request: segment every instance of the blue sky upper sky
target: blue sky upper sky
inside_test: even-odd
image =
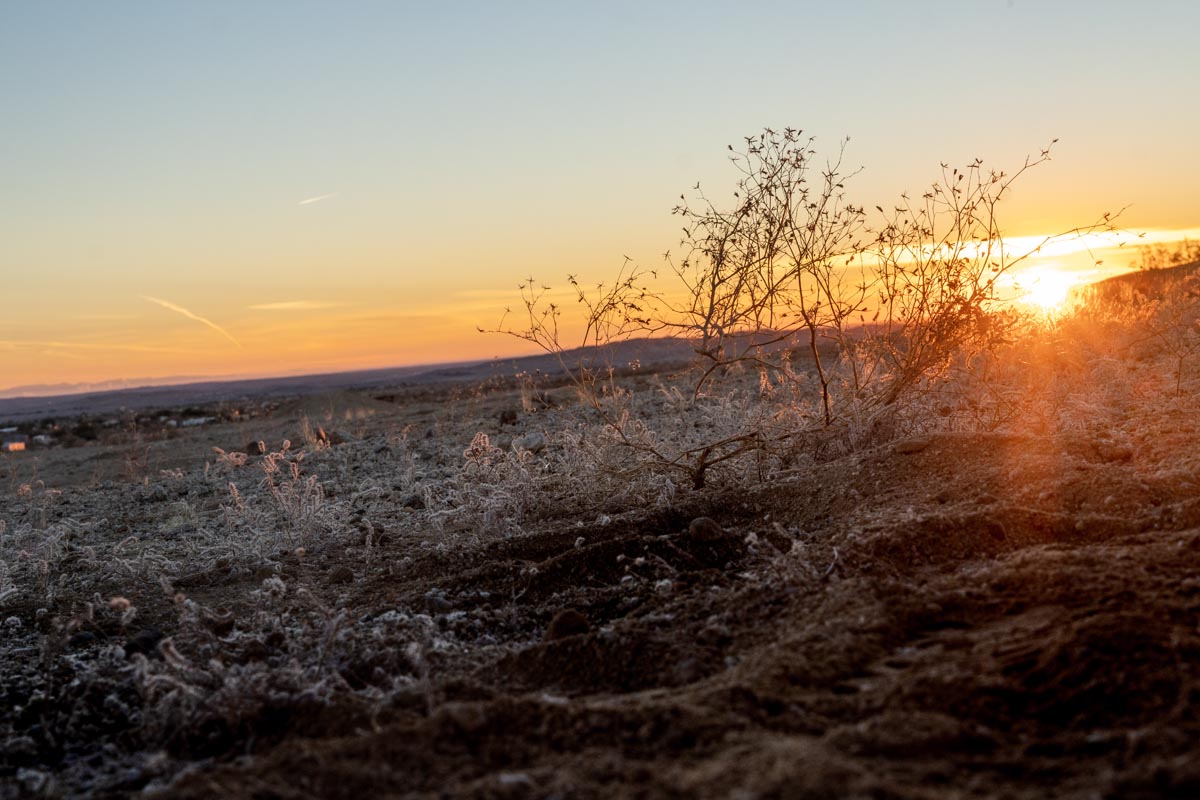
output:
[[[641,1],[637,3],[6,2],[0,6],[0,294],[0,386],[175,374],[266,374],[480,357],[513,350],[513,343],[475,334],[474,325],[494,323],[520,277],[605,277],[628,255],[651,268],[677,240],[673,201],[698,180],[720,194],[733,184],[723,147],[767,126],[802,126],[828,152],[849,135],[848,162],[865,167],[850,192],[862,204],[885,203],[934,179],[939,161],[1014,166],[1058,136],[1054,159],[1020,184],[1003,221],[1011,234],[1047,233],[1131,204],[1124,223],[1133,228],[1179,230],[1200,225],[1200,163],[1193,152],[1200,111],[1192,96],[1200,70],[1200,5],[1187,2],[762,2],[751,5]]]

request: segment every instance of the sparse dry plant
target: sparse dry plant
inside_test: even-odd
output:
[[[1047,237],[1030,249],[1012,253],[1001,233],[999,207],[1016,180],[1051,157],[1047,148],[1012,173],[987,169],[979,159],[960,170],[943,164],[941,176],[917,200],[905,195],[889,211],[877,204],[878,218],[847,199],[846,184],[858,171],[843,168],[845,142],[834,158],[819,166],[812,139],[791,128],[752,136],[730,158],[739,176],[730,206],[714,202],[699,187],[674,210],[684,221],[681,259],[668,261],[676,280],[675,289],[651,288],[652,275],[625,263],[613,282],[587,290],[570,277],[584,331],[578,348],[564,346],[563,308],[548,299],[551,290],[528,279],[521,287],[524,312],[520,326],[503,320],[498,330],[534,343],[555,356],[605,434],[622,442],[638,465],[682,476],[696,489],[704,487],[714,471],[751,458],[759,476],[789,463],[802,451],[838,452],[931,425],[927,409],[954,369],[986,363],[985,355],[1012,339],[1020,317],[1002,312],[999,280],[1055,239],[1115,228],[1110,213],[1090,225]],[[689,436],[650,435],[605,351],[624,339],[670,333],[689,342],[695,354],[692,370],[677,377],[668,394],[692,428]],[[707,426],[730,402],[738,407],[739,425]],[[1008,415],[999,404],[988,415]]]
[[[1200,351],[1200,274],[1193,272],[1174,277],[1163,284],[1161,291],[1153,299],[1145,299],[1148,320],[1146,326],[1149,335],[1163,350],[1170,360],[1173,368],[1175,395],[1182,394],[1187,365]]]
[[[1139,270],[1152,271],[1200,262],[1200,241],[1194,241],[1186,237],[1180,241],[1173,243],[1160,243],[1141,246],[1138,251],[1138,257],[1135,265]]]
[[[305,543],[314,533],[327,526],[324,492],[316,475],[304,475],[300,469],[304,454],[291,452],[290,442],[285,441],[279,451],[264,454],[260,462],[264,475],[261,486],[268,492],[281,516],[288,524],[295,540],[292,544],[299,545]]]
[[[528,450],[515,447],[504,449],[492,445],[487,434],[479,431],[463,453],[463,464],[459,475],[450,483],[448,500],[449,514],[474,529],[494,534],[510,534],[519,531],[526,514],[538,500],[538,468],[534,454]]]

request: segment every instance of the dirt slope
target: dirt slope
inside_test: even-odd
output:
[[[157,479],[56,490],[33,482],[4,495],[0,541],[0,797],[396,797],[727,798],[1200,797],[1200,419],[1189,397],[1155,394],[1091,404],[1087,424],[1052,435],[944,434],[896,441],[821,464],[809,463],[740,490],[682,491],[661,508],[629,508],[627,503],[530,501],[518,526],[496,514],[520,509],[521,472],[477,495],[461,465],[474,432],[499,425],[493,440],[512,439],[540,415],[497,423],[513,397],[455,407],[451,417],[416,403],[360,419],[359,435],[297,452],[210,456],[203,469],[165,471]],[[571,464],[552,459],[557,438],[539,455],[551,479]],[[176,441],[181,459],[212,451],[198,439]]]
[[[1200,793],[1200,639],[1199,498],[1175,479],[1160,480],[1156,454],[1079,438],[944,436],[852,457],[784,484],[681,511],[587,530],[561,523],[535,535],[414,563],[403,578],[371,581],[353,593],[355,609],[426,604],[440,626],[482,619],[493,636],[516,646],[432,666],[427,687],[378,719],[339,724],[334,736],[299,711],[285,723],[291,733],[252,760],[213,763],[172,785],[171,796],[411,797],[1193,797]],[[575,609],[584,621],[538,639],[563,609]],[[688,526],[698,515],[710,515],[718,526]]]

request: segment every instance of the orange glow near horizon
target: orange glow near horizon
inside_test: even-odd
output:
[[[533,344],[496,334],[479,334],[476,328],[494,329],[507,307],[523,314],[514,278],[512,291],[479,288],[446,293],[441,302],[419,304],[397,292],[378,292],[368,300],[359,293],[244,296],[231,309],[226,298],[210,295],[186,302],[178,291],[167,297],[133,293],[102,312],[89,301],[62,302],[56,308],[20,308],[0,321],[0,394],[16,386],[50,387],[22,393],[70,391],[71,385],[119,381],[148,384],[186,379],[228,379],[310,374],[513,357],[539,352]],[[1130,270],[1136,249],[1116,247],[1108,237],[1058,241],[1016,268],[1006,282],[1006,296],[1050,311],[1065,302],[1072,288]],[[546,272],[556,300],[568,315],[575,307],[569,287]],[[1195,228],[1182,231],[1154,231],[1138,241],[1165,243],[1196,235]],[[1006,247],[1018,253],[1041,239],[1030,236],[1006,240]],[[564,315],[564,346],[578,345],[571,337],[575,321]]]

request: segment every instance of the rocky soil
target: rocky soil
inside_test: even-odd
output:
[[[641,504],[578,488],[578,503],[517,498],[522,476],[567,472],[572,455],[545,415],[502,414],[513,397],[458,401],[457,414],[372,403],[353,433],[249,449],[238,430],[201,465],[88,485],[56,485],[52,462],[36,477],[9,463],[12,479],[1,500],[0,797],[394,797],[727,798],[1198,797],[1200,788],[1200,420],[1192,395],[1169,397],[1166,379],[1093,410],[1090,425],[1037,432],[941,433],[897,439],[772,475]],[[463,452],[480,429],[502,446],[534,430],[550,434],[522,454],[497,492],[481,495],[462,471]]]

